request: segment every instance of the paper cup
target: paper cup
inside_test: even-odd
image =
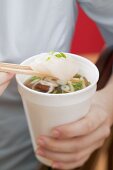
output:
[[[48,94],[35,91],[32,90],[28,88],[23,84],[25,81],[30,76],[22,75],[17,75],[16,77],[18,85],[18,87],[23,103],[27,119],[33,145],[34,150],[36,153],[37,147],[37,140],[40,135],[46,135],[51,136],[51,130],[56,126],[76,121],[84,117],[88,112],[90,108],[92,99],[96,91],[96,85],[99,77],[99,73],[98,70],[94,64],[88,60],[84,58],[74,54],[66,53],[71,57],[76,57],[76,61],[78,62],[80,69],[79,73],[87,78],[91,83],[91,85],[82,90],[75,92],[64,94]],[[44,158],[38,155],[35,156],[43,163],[51,167],[52,161]],[[21,64],[24,65],[29,65],[34,59],[38,57],[37,55],[26,60]],[[45,53],[41,54],[42,55]]]

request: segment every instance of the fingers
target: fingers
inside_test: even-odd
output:
[[[92,132],[100,126],[101,126],[101,124],[105,122],[107,118],[107,115],[105,111],[99,106],[98,107],[94,105],[92,106],[90,111],[86,117],[76,122],[71,123],[67,124],[57,127],[52,131],[53,137],[62,138],[73,138],[71,137],[86,135]]]
[[[76,152],[80,152],[84,149],[93,145],[97,142],[101,140],[104,140],[109,136],[110,132],[110,128],[108,128],[108,127],[104,125],[102,126],[92,133],[86,136],[79,137],[77,138],[73,138],[65,140],[63,139],[64,140],[59,140],[54,138],[50,138],[45,136],[40,137],[38,140],[38,145],[44,148],[53,152],[57,152],[62,153],[60,152],[69,153]]]
[[[15,74],[10,73],[6,73],[0,72],[0,86],[3,84],[8,82],[14,75]]]
[[[81,161],[75,162],[69,162],[71,163],[67,162],[68,163],[64,162],[66,163],[62,162],[57,162],[57,161],[53,163],[52,167],[56,169],[60,169],[67,170],[77,168],[83,166],[86,161],[88,160],[89,156],[85,156],[85,157],[80,160]]]
[[[61,162],[57,162],[53,163],[52,167],[56,169],[60,169],[67,170],[77,168],[83,166],[86,161],[88,160],[89,156],[86,157],[86,156],[78,162],[65,163]]]
[[[39,155],[54,161],[61,162],[66,162],[64,163],[71,162],[78,162],[86,156],[91,155],[92,152],[101,146],[102,146],[102,145],[104,141],[100,140],[102,141],[99,141],[93,145],[87,148],[86,148],[80,152],[65,153],[51,152],[51,151],[46,149],[42,147],[40,147],[38,148],[38,152],[37,152]]]
[[[46,152],[43,153],[43,150],[39,150],[38,153],[39,155],[51,160],[53,160],[53,164],[52,167],[54,168],[63,169],[67,169],[65,168],[70,169],[75,168],[80,166],[88,159],[90,155],[81,156],[83,155],[81,153],[80,157],[79,154],[77,158],[77,155],[72,154],[74,155],[57,154],[57,152],[55,156],[55,153],[51,153],[46,151]],[[42,153],[44,154],[39,154]]]
[[[39,146],[43,147],[48,150],[55,152],[59,152],[60,153],[62,152],[67,153],[65,152],[70,153],[76,151],[78,141],[77,143],[77,140],[75,138],[67,140],[59,140],[52,138],[50,138],[43,136],[39,138],[38,143]]]
[[[100,140],[102,141],[99,141],[95,144],[88,148],[87,148],[81,152],[79,153],[75,153],[75,159],[71,159],[73,160],[70,159],[71,161],[68,162],[68,160],[66,161],[53,161],[53,166],[54,164],[59,166],[56,166],[56,168],[59,167],[61,169],[70,169],[77,168],[83,166],[86,161],[88,160],[92,153],[103,145],[104,141],[105,140]],[[54,163],[57,162],[57,164]],[[69,154],[68,157],[69,158]]]

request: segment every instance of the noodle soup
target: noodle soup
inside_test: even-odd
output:
[[[81,90],[89,86],[90,84],[90,82],[84,77],[79,74],[77,74],[69,81],[66,82],[68,83],[63,83],[63,82],[57,79],[50,77],[42,77],[44,78],[40,77],[34,76],[30,78],[26,81],[25,81],[24,85],[29,88],[33,90],[34,90],[45,93],[57,94],[68,93],[76,91]]]
[[[40,73],[44,74],[46,76],[40,77],[34,76],[25,81],[24,85],[33,90],[45,93],[56,94],[68,93],[84,89],[85,88],[90,85],[90,83],[85,76],[83,76],[80,74],[78,74],[79,70],[79,65],[76,60],[76,58],[72,58],[71,56],[61,52],[51,52],[44,55],[40,57],[36,57],[38,58],[32,63],[31,64],[32,69],[39,72]]]

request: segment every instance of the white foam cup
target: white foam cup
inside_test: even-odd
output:
[[[25,111],[32,141],[33,147],[36,154],[37,146],[37,141],[39,136],[42,135],[46,135],[51,136],[51,132],[53,128],[59,125],[60,125],[72,122],[77,121],[85,116],[88,112],[90,108],[92,99],[96,91],[96,85],[99,78],[99,73],[97,68],[92,62],[87,59],[77,55],[69,53],[65,53],[71,57],[75,57],[80,69],[79,73],[87,78],[91,83],[92,84],[83,89],[76,92],[69,93],[63,94],[49,94],[35,91],[28,88],[23,84],[25,81],[30,76],[26,75],[17,75],[16,77],[18,85],[18,89],[20,93]],[[43,163],[49,166],[51,166],[53,160],[49,160],[38,155],[35,156]],[[34,59],[38,57],[38,55],[37,55],[28,59],[21,63],[21,65],[29,65]],[[43,53],[39,55],[43,55],[45,53]]]

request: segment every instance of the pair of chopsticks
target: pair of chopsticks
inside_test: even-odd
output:
[[[26,66],[17,64],[6,63],[0,62],[0,72],[8,72],[18,74],[23,74],[30,75],[34,76],[32,75],[37,76],[44,77],[47,75],[45,75],[33,70],[32,69],[30,66]]]

